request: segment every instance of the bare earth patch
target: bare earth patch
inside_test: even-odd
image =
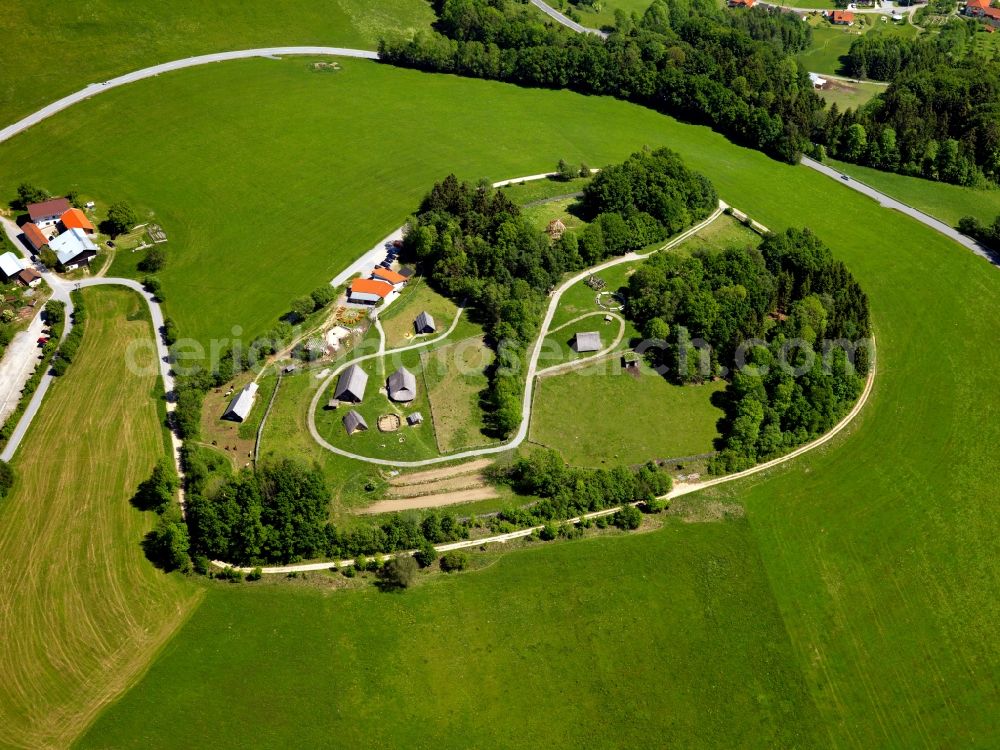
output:
[[[745,510],[743,506],[735,503],[726,503],[714,500],[699,502],[675,500],[670,507],[669,514],[677,517],[685,523],[711,523],[723,521],[732,518],[741,518],[745,516]]]
[[[427,483],[442,479],[480,471],[492,464],[492,459],[483,458],[470,462],[433,470],[403,474],[391,479],[390,485],[396,487]]]
[[[488,486],[478,488],[461,490],[453,492],[409,498],[381,501],[359,511],[364,514],[370,514],[401,511],[414,509],[438,507],[474,501],[491,499],[499,496],[495,489]]]

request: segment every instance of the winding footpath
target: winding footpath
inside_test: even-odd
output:
[[[540,330],[528,361],[525,389],[522,403],[520,427],[512,439],[502,444],[414,461],[401,461],[365,456],[348,451],[331,444],[320,434],[316,426],[315,414],[324,393],[334,378],[351,365],[389,354],[399,353],[425,347],[446,338],[458,323],[458,315],[445,334],[434,339],[399,348],[375,352],[345,361],[326,378],[312,399],[307,416],[308,428],[314,440],[323,448],[338,455],[376,465],[401,468],[415,468],[505,452],[517,447],[527,438],[530,421],[533,394],[539,358],[554,315],[563,293],[570,287],[593,274],[614,266],[645,259],[656,253],[670,249],[707,226],[721,216],[726,204],[721,201],[715,211],[706,219],[682,233],[658,249],[644,254],[632,252],[612,259],[583,271],[563,282],[551,296]]]

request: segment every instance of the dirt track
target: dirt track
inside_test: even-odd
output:
[[[390,486],[397,487],[428,483],[443,479],[481,471],[493,463],[491,459],[480,459],[474,461],[444,468],[401,475],[390,481]]]
[[[491,499],[499,496],[496,490],[489,486],[424,496],[381,501],[358,512],[365,514],[370,514],[392,512],[415,509],[438,507],[479,500]]]

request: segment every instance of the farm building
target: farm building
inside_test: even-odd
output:
[[[72,207],[68,200],[64,198],[53,198],[43,202],[29,204],[27,209],[30,220],[38,227],[45,227],[53,225],[57,223],[62,215],[71,209]]]
[[[431,315],[425,311],[419,314],[413,323],[417,334],[425,334],[434,333],[436,329],[435,321]]]
[[[755,0],[728,0],[728,6],[732,8],[750,8],[755,4]]]
[[[342,372],[338,380],[334,396],[338,401],[344,401],[361,402],[363,399],[368,377],[367,373],[357,364],[353,364]]]
[[[398,288],[403,285],[408,281],[407,277],[388,268],[376,267],[372,273],[372,278],[378,280],[384,281]]]
[[[0,274],[5,282],[9,282],[19,275],[24,269],[27,261],[12,252],[8,251],[0,255]]]
[[[602,345],[599,332],[578,332],[575,337],[574,348],[577,353],[599,351]]]
[[[386,282],[378,280],[358,278],[354,280],[351,285],[349,292],[349,301],[355,303],[374,305],[381,301],[393,291],[393,286]]]
[[[400,402],[408,402],[413,400],[416,396],[416,378],[410,371],[403,367],[401,367],[391,374],[387,380],[387,389],[390,400]]]
[[[73,229],[62,233],[50,242],[50,247],[56,255],[60,265],[66,270],[72,270],[89,263],[97,255],[97,247],[89,237],[80,229]]]
[[[232,400],[229,406],[223,415],[222,419],[237,422],[243,422],[247,417],[254,404],[258,386],[255,382],[251,382],[240,391]]]
[[[32,268],[26,268],[19,273],[16,281],[26,287],[36,287],[40,285],[42,280],[42,276]]]
[[[368,429],[368,425],[364,419],[357,411],[353,409],[346,413],[342,420],[348,435],[352,435],[355,431],[364,431]]]
[[[546,233],[553,239],[560,239],[566,230],[566,225],[558,218],[549,222],[546,229]]]
[[[423,423],[423,417],[420,412],[416,412],[411,414],[407,417],[407,423],[411,426],[415,426]]]
[[[835,10],[830,13],[829,18],[834,25],[841,25],[852,26],[854,23],[854,14],[849,11]]]
[[[84,213],[84,212],[77,208],[71,208],[60,217],[60,223],[64,230],[79,229],[92,236],[96,231],[94,226]]]
[[[24,235],[36,254],[49,244],[49,240],[41,230],[33,223],[24,223],[22,228]]]
[[[826,86],[827,80],[815,73],[810,72],[809,75],[810,81],[814,88],[822,88]]]

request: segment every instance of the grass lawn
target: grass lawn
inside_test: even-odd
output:
[[[669,252],[683,253],[708,252],[718,252],[731,247],[758,247],[762,241],[761,236],[731,216],[723,214],[714,221],[701,229]]]
[[[488,385],[488,379],[484,371],[493,361],[495,353],[485,345],[482,335],[477,335],[421,351],[421,362],[430,401],[430,413],[424,413],[425,418],[433,417],[439,451],[446,453],[496,443],[484,433],[486,426],[480,402],[481,394]]]
[[[88,309],[85,337],[76,362],[53,386],[12,464],[19,478],[0,510],[0,675],[0,747],[64,747],[91,722],[96,713],[137,679],[159,648],[172,637],[198,601],[201,589],[179,578],[162,574],[146,560],[139,543],[155,517],[132,508],[129,500],[139,482],[147,477],[157,457],[166,454],[160,385],[156,374],[138,375],[130,372],[123,353],[130,344],[151,340],[152,331],[144,303],[131,291],[89,289],[84,292]]]
[[[616,319],[606,323],[603,313],[599,311],[578,321],[568,324],[546,336],[539,358],[539,369],[571,361],[579,361],[593,356],[611,345],[622,332],[622,339],[617,348],[625,350],[629,347],[630,335],[634,335],[635,329],[628,323],[623,324]],[[585,332],[597,332],[600,337],[600,348],[596,351],[578,353],[575,348],[576,334]]]
[[[899,200],[923,211],[955,227],[963,216],[972,215],[987,224],[992,223],[1000,213],[1000,189],[988,189],[980,190],[883,171],[839,161],[834,159],[825,159],[827,164]]]
[[[188,56],[248,48],[297,45],[349,46],[373,49],[381,35],[396,32],[405,33],[429,27],[434,18],[431,6],[422,0],[333,0],[323,3],[303,3],[292,0],[214,0],[209,4],[196,0],[178,0],[146,6],[122,0],[93,0],[82,6],[46,0],[8,0],[0,17],[0,68],[4,73],[0,88],[0,128],[69,93],[129,71]],[[44,39],[45,54],[39,54],[40,39]]]
[[[703,748],[744,746],[750,736],[766,747],[815,747],[818,715],[801,676],[745,519],[685,525],[675,520],[659,531],[627,537],[621,534],[487,554],[479,571],[422,578],[422,584],[401,595],[381,594],[371,588],[337,596],[326,593],[335,585],[327,575],[309,574],[313,590],[261,584],[215,587],[180,637],[168,646],[141,686],[98,722],[79,743],[78,748],[196,747],[209,738],[218,750],[285,744],[281,738],[296,737],[296,744],[380,747],[612,747],[664,746]]]
[[[316,412],[316,426],[320,433],[333,445],[360,455],[399,460],[414,460],[438,456],[432,420],[426,418],[422,425],[411,427],[406,424],[406,416],[418,411],[426,417],[430,416],[427,389],[422,372],[420,350],[386,355],[384,359],[377,358],[361,362],[360,366],[369,376],[363,401],[359,404],[342,404],[336,409],[325,409],[325,404],[333,395],[337,382],[335,378],[325,393]],[[399,367],[404,367],[415,375],[417,386],[416,398],[412,402],[398,403],[391,401],[385,393],[386,378]],[[369,430],[347,435],[342,419],[351,410],[355,410],[366,420]],[[380,415],[398,415],[402,425],[397,431],[384,433],[378,430],[377,421]]]
[[[534,226],[544,231],[550,222],[557,219],[562,221],[568,230],[580,231],[586,224],[577,216],[570,212],[570,208],[577,203],[577,199],[572,197],[558,198],[524,208],[523,212],[526,218],[530,220]]]
[[[416,611],[416,600],[365,593],[328,597],[281,590],[215,593],[138,689],[104,715],[89,745],[191,746],[189,732],[209,732],[220,742],[307,745],[320,722],[344,721],[344,734],[390,745],[400,723],[430,733],[427,744],[484,745],[480,733],[526,731],[506,744],[586,742],[691,746],[682,716],[692,717],[706,746],[968,747],[1000,734],[1000,563],[994,551],[1000,528],[994,480],[1000,472],[1000,400],[993,383],[1000,353],[987,343],[1000,339],[1000,276],[995,268],[939,235],[804,167],[785,165],[729,143],[715,133],[612,100],[413,73],[359,63],[343,70],[365,70],[366,97],[350,101],[359,128],[342,163],[368,147],[369,178],[360,171],[340,226],[366,236],[343,244],[366,249],[412,209],[434,175],[505,176],[538,172],[559,156],[604,164],[642,146],[669,145],[714,182],[720,194],[772,229],[808,225],[846,262],[870,297],[879,345],[879,378],[861,418],[831,443],[793,463],[712,493],[747,503],[749,539],[756,545],[799,670],[818,713],[819,738],[781,722],[791,736],[774,739],[771,692],[751,689],[752,708],[736,697],[749,679],[720,655],[777,641],[757,633],[743,637],[730,623],[767,621],[769,598],[741,580],[747,600],[690,599],[661,590],[650,559],[663,560],[673,583],[710,558],[702,547],[671,536],[663,556],[643,544],[647,537],[568,545],[545,575],[513,555],[482,575],[491,605],[532,612],[522,620],[479,617],[495,610],[444,606],[471,594],[449,578],[439,605]],[[297,64],[254,61],[177,74],[108,95],[180,110],[191,136],[171,117],[146,131],[149,159],[198,152],[248,178],[234,189],[247,201],[282,172],[269,164],[299,155],[302,119],[332,115],[315,96],[306,112],[293,107]],[[143,171],[110,152],[131,139],[134,153],[145,121],[127,125],[99,97],[0,148],[0,171],[29,176],[64,168],[44,161],[42,154],[92,137],[73,169],[108,192],[177,213],[163,224],[180,259],[191,247],[178,241],[199,179],[166,162]],[[683,650],[666,668],[648,658],[622,666],[621,654],[652,641],[658,653],[687,637],[691,611],[721,622],[717,638],[699,641],[709,660]],[[284,273],[238,282],[218,271],[228,305],[266,307],[293,296],[287,289],[270,298],[260,290],[285,283]],[[263,113],[233,109],[226,83],[243,92],[267,85],[275,97],[270,150],[261,152]],[[190,305],[185,324],[226,329],[176,286],[171,311]],[[310,455],[300,409],[281,419],[289,441],[281,448]],[[215,94],[217,120],[185,104],[184,84]],[[326,148],[297,179],[331,185]],[[676,604],[685,619],[659,636],[659,608]],[[560,682],[529,692],[541,665],[557,664]],[[308,634],[340,644],[334,659],[309,648]],[[613,597],[619,589],[643,605],[628,616]],[[327,471],[372,475],[370,467],[330,462]],[[437,646],[466,672],[439,672]],[[584,550],[600,550],[600,573],[586,569]],[[630,571],[608,591],[602,586],[609,569]],[[603,670],[628,677],[628,693],[614,692],[615,683]],[[790,699],[790,723],[812,710]],[[404,674],[407,689],[383,691],[382,686]],[[349,657],[363,663],[360,674],[341,667]],[[97,115],[105,105],[121,136]],[[352,77],[318,73],[314,78],[344,82]],[[355,628],[343,627],[347,611],[357,611]],[[358,639],[385,632],[374,648]],[[655,695],[656,713],[637,713]],[[331,703],[331,689],[353,685]],[[748,675],[776,674],[757,664]],[[405,615],[405,629],[385,614]],[[247,153],[236,132],[258,149]],[[663,700],[691,701],[673,710]],[[255,699],[245,697],[249,674]],[[581,602],[567,614],[563,602]]]
[[[432,289],[423,277],[418,276],[409,282],[399,298],[395,301],[379,316],[385,333],[387,348],[396,348],[419,342],[420,338],[415,337],[414,322],[419,313],[426,311],[432,316],[437,327],[437,332],[423,337],[429,339],[446,331],[455,317],[457,309],[455,303]]]
[[[617,357],[566,373],[539,379],[535,395],[530,440],[559,451],[568,463],[578,466],[610,466],[621,463],[638,464],[649,460],[694,456],[712,452],[718,434],[716,423],[724,414],[711,403],[713,394],[726,388],[724,382],[684,387],[673,385],[643,365],[640,378],[626,374]]]
[[[818,14],[807,16],[807,22],[813,26],[813,42],[811,47],[796,56],[810,72],[832,74],[843,74],[841,58],[847,55],[852,42],[862,34],[867,33],[896,35],[912,38],[918,34],[919,30],[915,26],[881,22],[880,16],[856,14],[856,18],[864,19],[865,25],[856,24],[850,27],[841,27],[835,26]],[[827,6],[821,3],[811,7],[836,7],[831,3]],[[813,0],[801,0],[810,4]]]
[[[581,192],[591,178],[577,178],[567,181],[550,178],[546,179],[517,183],[500,188],[512,202],[522,206],[540,202]]]
[[[594,6],[576,5],[566,2],[560,7],[558,1],[549,3],[563,12],[572,7],[578,12],[581,24],[587,27],[600,29],[613,27],[615,23],[615,12],[619,9],[630,15],[635,12],[641,17],[653,0],[597,0]]]
[[[877,94],[885,91],[886,86],[873,82],[865,82],[857,83],[834,79],[829,79],[825,87],[816,91],[830,106],[836,103],[841,112],[847,109],[856,109],[870,100]]]

